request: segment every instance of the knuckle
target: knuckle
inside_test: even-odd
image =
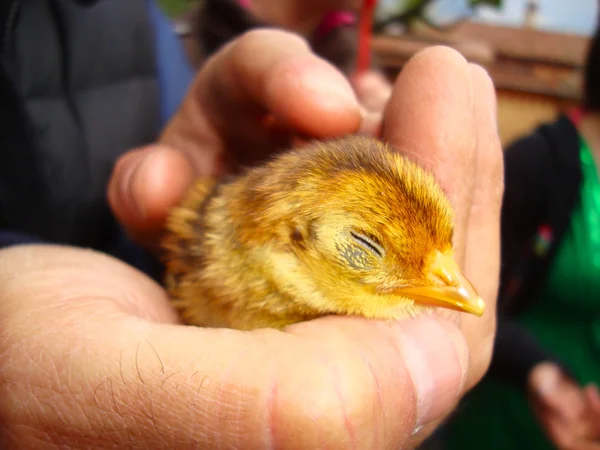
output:
[[[352,357],[339,364],[338,369],[334,375],[337,387],[337,414],[335,423],[339,433],[347,442],[355,447],[357,443],[361,442],[361,448],[377,448],[382,436],[377,436],[377,430],[382,430],[382,420],[385,416],[384,407],[388,400],[384,399],[380,390],[381,382],[378,378],[377,373],[373,371],[363,358],[357,357]],[[413,390],[412,386],[407,385],[406,389]]]

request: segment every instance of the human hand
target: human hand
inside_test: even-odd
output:
[[[464,393],[482,377],[489,364],[495,327],[495,300],[499,259],[499,215],[502,192],[502,161],[495,123],[493,86],[482,70],[467,64],[455,51],[437,47],[418,54],[401,73],[385,115],[384,139],[435,172],[457,210],[456,249],[462,268],[489,306],[482,318],[444,312],[392,323],[349,317],[328,317],[297,324],[282,332],[271,330],[243,331],[180,326],[163,289],[138,272],[113,259],[89,251],[52,247],[17,247],[0,252],[0,396],[0,435],[7,447],[18,448],[91,445],[99,447],[140,445],[161,448],[237,446],[257,449],[271,447],[304,448],[412,448],[450,412]],[[216,128],[202,127],[201,106],[187,106],[168,133],[180,129],[183,134],[170,137],[181,149],[158,147],[142,150],[155,154],[146,168],[133,156],[121,165],[132,165],[152,180],[150,188],[135,177],[118,195],[129,195],[132,202],[152,201],[149,194],[162,195],[159,186],[167,189],[165,162],[171,169],[182,161],[190,181],[225,141]],[[173,188],[160,202],[178,197]],[[200,145],[210,157],[194,155]],[[331,119],[324,127],[337,128]],[[186,114],[191,124],[181,123]],[[234,107],[250,103],[239,100]]]
[[[597,450],[600,450],[600,391],[597,385],[593,383],[590,383],[583,388],[587,406],[585,414],[584,416],[588,426],[585,434],[589,439],[594,441]]]
[[[543,362],[533,368],[529,377],[529,393],[534,413],[538,421],[550,440],[561,450],[571,450],[600,449],[600,396],[596,387],[592,385],[581,388],[577,382],[568,376],[555,363]]]
[[[361,109],[363,118],[362,129],[368,132],[377,134],[379,132],[384,111],[392,94],[393,86],[386,78],[383,73],[375,70],[369,70],[363,73],[357,73],[350,76],[350,82],[354,90]]]
[[[371,70],[365,71],[367,72],[354,74],[350,77],[350,81],[355,91],[358,101],[367,111],[377,113],[383,112],[392,94],[393,85],[387,79],[381,71]]]
[[[502,153],[497,132],[495,90],[490,78],[479,66],[468,64],[458,53],[442,47],[433,47],[420,52],[404,67],[397,80],[383,117],[383,137],[405,154],[413,158],[432,171],[455,205],[457,224],[454,239],[457,259],[467,278],[471,280],[487,304],[486,311],[482,319],[469,315],[452,314],[447,311],[438,311],[440,315],[450,316],[469,348],[468,364],[469,368],[456,398],[456,402],[481,379],[489,367],[496,327],[496,296],[498,285],[500,233],[499,224],[500,205],[504,187]],[[412,443],[418,445],[454,408],[447,408],[439,420],[432,422]],[[487,246],[485,250],[478,245]]]
[[[334,137],[358,131],[361,124],[360,109],[352,88],[345,77],[332,66],[312,53],[305,41],[290,33],[271,30],[249,32],[211,57],[200,71],[179,111],[165,129],[157,145],[129,151],[117,162],[109,188],[109,200],[114,212],[131,236],[151,248],[159,239],[168,212],[180,199],[195,177],[210,174],[218,174],[233,170],[240,165],[256,163],[277,150],[289,146],[296,137],[319,138]]]

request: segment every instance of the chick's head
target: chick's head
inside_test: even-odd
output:
[[[453,259],[453,240],[454,219],[451,204],[433,177],[419,166],[373,139],[353,137],[316,144],[273,162],[271,176],[262,182],[255,199],[269,193],[264,199],[270,211],[262,218],[271,217],[274,221],[269,226],[278,230],[279,241],[286,244],[287,260],[278,250],[272,260],[273,267],[287,267],[281,279],[314,308],[332,313],[359,314],[367,317],[392,318],[437,306],[482,315],[485,305]]]

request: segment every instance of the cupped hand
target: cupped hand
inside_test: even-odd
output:
[[[0,252],[0,437],[8,448],[92,447],[213,448],[410,448],[425,437],[452,409],[464,393],[482,377],[490,361],[494,331],[499,258],[499,214],[502,191],[502,158],[496,130],[493,86],[486,74],[450,49],[432,47],[411,59],[398,79],[385,115],[383,137],[398,149],[435,172],[457,209],[456,248],[463,269],[488,305],[483,317],[441,313],[393,323],[346,317],[327,317],[294,325],[284,331],[260,330],[249,332],[180,326],[163,289],[139,272],[111,258],[88,251],[56,247],[16,247]],[[218,97],[231,107],[229,117],[250,117],[253,104],[268,105],[268,89],[227,91],[237,102],[217,94],[206,106],[207,91],[225,81],[211,76],[190,91],[190,98],[163,138],[174,148],[159,147],[141,151],[153,156],[136,166],[143,176],[117,195],[129,195],[129,202],[140,205],[169,185],[169,168],[185,169],[189,180],[207,166],[202,165],[221,152],[229,132],[202,120],[219,120]],[[339,125],[333,116],[314,125],[296,110],[287,118],[305,131],[320,129],[323,135],[348,132],[357,127],[353,114],[338,114]],[[264,86],[270,78],[263,72],[253,80]],[[177,201],[174,189],[159,202]],[[254,53],[257,61],[267,56]],[[308,98],[293,100],[311,103]]]

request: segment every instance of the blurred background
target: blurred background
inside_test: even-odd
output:
[[[598,4],[597,0],[433,0],[379,0],[377,8],[373,52],[380,65],[391,78],[395,77],[406,61],[416,52],[429,45],[440,44],[451,46],[458,50],[467,58],[485,67],[493,78],[498,91],[499,128],[502,141],[506,143],[534,128],[537,124],[552,119],[557,112],[578,103],[581,83],[581,73],[587,48],[588,38],[595,28]],[[185,34],[185,20],[198,4],[198,0],[159,0],[163,8]]]

